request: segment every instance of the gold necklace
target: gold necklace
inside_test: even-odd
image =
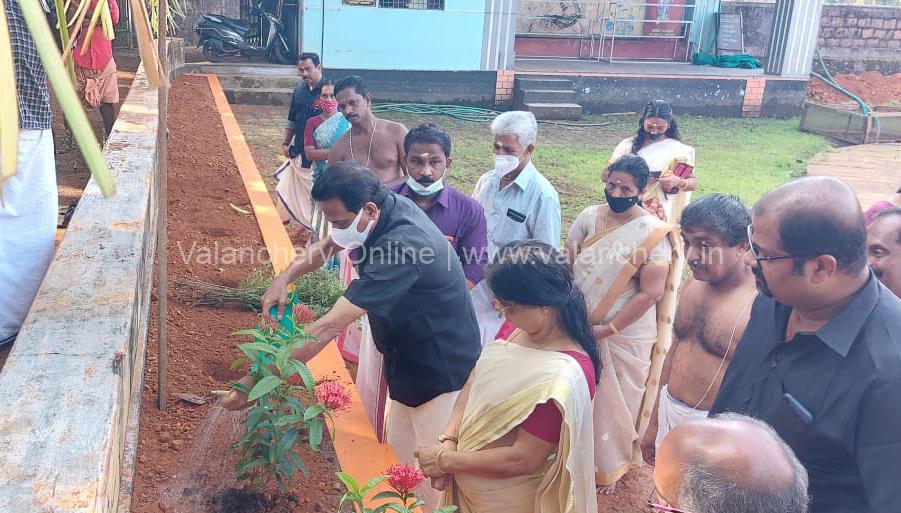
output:
[[[370,137],[368,149],[367,154],[367,159],[364,167],[368,168],[370,162],[372,146],[377,122],[375,118],[373,118],[372,128],[372,132]],[[353,139],[352,135],[353,131],[352,128],[349,132],[349,137],[350,153],[351,161],[355,161],[353,146]]]

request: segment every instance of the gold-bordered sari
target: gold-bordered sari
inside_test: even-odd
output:
[[[664,295],[657,303],[635,322],[620,328],[620,332],[597,342],[602,364],[601,379],[594,401],[594,422],[595,480],[598,485],[612,485],[633,466],[641,464],[640,440],[648,424],[658,388],[664,357],[672,341],[672,327],[682,266],[681,253],[678,249],[675,227],[651,215],[645,215],[632,220],[609,232],[594,235],[581,242],[574,263],[574,282],[584,294],[592,324],[599,325],[608,323],[638,290],[636,277],[642,266],[659,264],[648,260],[665,238],[669,243],[671,251]]]
[[[534,474],[504,479],[493,479],[477,476],[455,475],[442,498],[441,505],[455,504],[460,513],[597,513],[593,479],[591,399],[584,372],[577,361],[567,354],[528,348],[504,341],[498,341],[485,346],[474,370],[474,376],[460,426],[458,451],[478,451],[517,428],[539,404],[554,401],[563,412],[563,424],[557,451]]]

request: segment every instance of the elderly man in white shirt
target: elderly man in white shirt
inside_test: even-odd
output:
[[[489,257],[493,259],[501,248],[510,242],[527,239],[536,239],[559,249],[561,238],[561,215],[559,197],[553,186],[532,164],[531,157],[535,149],[538,127],[535,117],[531,112],[511,111],[499,115],[491,124],[494,141],[493,147],[495,167],[479,178],[472,195],[483,207],[487,220],[487,233]],[[473,300],[482,333],[483,345],[493,340],[503,320],[502,316],[494,310],[490,292],[483,281],[473,292]]]

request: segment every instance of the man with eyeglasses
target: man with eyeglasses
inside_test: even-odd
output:
[[[689,421],[672,429],[662,442],[653,475],[654,486],[647,500],[649,511],[672,513],[803,513],[808,511],[809,497],[807,492],[808,474],[791,449],[770,426],[760,420],[736,414],[724,414],[715,418]]]
[[[901,498],[901,378],[901,301],[878,281],[867,266],[866,229],[863,214],[852,190],[843,181],[826,177],[811,177],[788,182],[765,195],[752,211],[752,223],[748,230],[750,249],[747,257],[761,294],[753,306],[750,320],[710,414],[735,412],[753,416],[770,423],[795,452],[810,474],[811,509],[812,513],[898,511]]]

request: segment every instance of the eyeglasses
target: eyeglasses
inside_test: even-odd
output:
[[[754,244],[752,240],[752,225],[747,225],[747,235],[749,246],[750,251],[752,255],[758,263],[764,261],[785,259],[792,258],[800,258],[795,255],[763,256],[759,256],[758,249]]]
[[[654,485],[647,499],[647,507],[652,510],[656,511],[660,511],[668,513],[688,513],[686,511],[676,508],[658,503],[658,498],[668,503],[670,502],[659,493]]]

